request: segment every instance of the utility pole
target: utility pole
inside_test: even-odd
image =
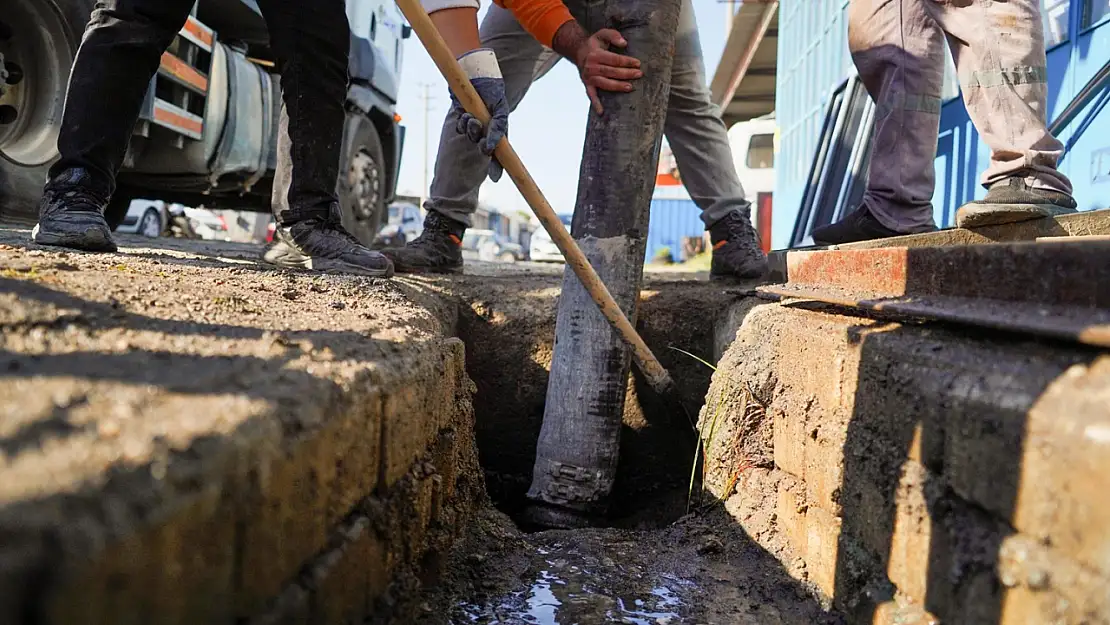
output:
[[[603,8],[577,17],[591,33],[605,27],[618,29],[628,42],[625,52],[640,59],[644,74],[631,93],[602,93],[603,117],[590,112],[581,164],[578,193],[571,234],[630,321],[635,324],[643,271],[650,202],[654,187],[670,86],[671,64],[681,0],[608,0]],[[554,350],[543,418],[526,515],[530,522],[544,527],[581,527],[606,513],[616,471],[625,397],[630,369],[630,352],[624,340],[610,325],[571,269],[566,269],[557,311]]]
[[[430,94],[430,90],[433,85],[429,83],[420,83],[422,90],[422,94],[421,98],[424,105],[424,117],[423,121],[424,129],[423,177],[423,184],[421,194],[422,202],[427,199],[429,190],[429,182],[428,178],[429,170],[429,149],[430,135],[429,131],[430,103],[434,99]]]

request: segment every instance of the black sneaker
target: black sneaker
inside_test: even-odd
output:
[[[812,237],[816,245],[822,246],[843,244],[899,236],[906,234],[890,229],[877,220],[870,212],[866,205],[861,205],[837,222],[817,228],[812,233]]]
[[[461,273],[463,264],[461,247],[466,225],[429,210],[422,234],[404,247],[385,249],[381,251],[392,260],[397,271],[403,273]]]
[[[751,280],[761,278],[766,275],[768,268],[767,259],[761,248],[758,234],[753,227],[748,217],[733,211],[709,228],[713,249],[710,276],[711,280],[727,280],[732,279]]]
[[[1023,177],[1012,177],[997,182],[991,186],[984,199],[968,203],[958,209],[956,217],[957,226],[961,228],[972,228],[1018,222],[1077,212],[1077,203],[1071,195],[1056,191],[1034,188],[1028,185]]]
[[[337,215],[333,214],[327,218],[311,218],[299,221],[287,226],[279,226],[275,232],[276,243],[264,254],[264,260],[268,263],[287,268],[307,269],[324,272],[339,272],[366,276],[387,278],[393,276],[393,266],[389,259],[380,253],[368,249],[342,226]]]
[[[102,214],[108,201],[89,189],[85,183],[89,174],[83,169],[69,169],[46,184],[39,207],[39,219],[32,231],[32,239],[35,243],[94,252],[114,252],[118,249],[111,235],[111,230]]]

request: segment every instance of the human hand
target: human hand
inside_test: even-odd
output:
[[[451,96],[452,106],[457,117],[456,131],[476,143],[483,154],[490,157],[489,178],[496,183],[503,173],[503,168],[494,155],[494,151],[501,139],[507,136],[509,111],[505,93],[505,87],[493,51],[488,49],[479,49],[459,57],[460,63],[467,72],[472,85],[481,98],[491,116],[489,123],[484,124],[466,111],[452,92]]]
[[[598,90],[621,92],[629,92],[633,90],[631,82],[643,76],[639,60],[630,56],[610,51],[610,48],[626,48],[627,42],[619,32],[613,29],[602,29],[590,36],[582,37],[584,31],[579,33],[570,56],[579,69],[580,76],[595,111],[599,115],[603,114],[603,108],[598,95]]]

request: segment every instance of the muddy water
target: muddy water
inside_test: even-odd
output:
[[[552,550],[541,547],[531,548],[529,573],[523,580],[522,588],[475,603],[464,602],[456,608],[456,618],[466,623],[485,624],[507,622],[517,622],[541,625],[559,625],[572,623],[611,622],[639,625],[664,625],[678,622],[687,609],[686,602],[695,588],[694,582],[671,575],[650,572],[635,564],[621,564],[607,556],[598,557],[583,553],[573,543],[558,541],[552,545]]]
[[[520,534],[504,516],[489,511],[476,524],[475,537],[467,541],[455,556],[446,579],[432,595],[424,596],[422,625],[473,624],[587,625],[613,623],[637,625],[691,624],[696,625],[837,625],[843,622],[837,615],[827,613],[802,584],[788,576],[776,560],[757,546],[722,512],[688,516],[668,528],[646,531],[598,529]]]

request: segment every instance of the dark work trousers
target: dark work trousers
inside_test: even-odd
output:
[[[287,224],[310,217],[325,217],[337,200],[336,194],[348,75],[349,29],[343,0],[258,0],[269,31],[283,91],[272,209],[279,223]],[[73,66],[58,145],[62,158],[50,170],[52,180],[70,168],[84,168],[92,191],[105,198],[110,197],[151,77],[159,66],[161,56],[185,22],[195,0],[101,0],[96,3]]]

